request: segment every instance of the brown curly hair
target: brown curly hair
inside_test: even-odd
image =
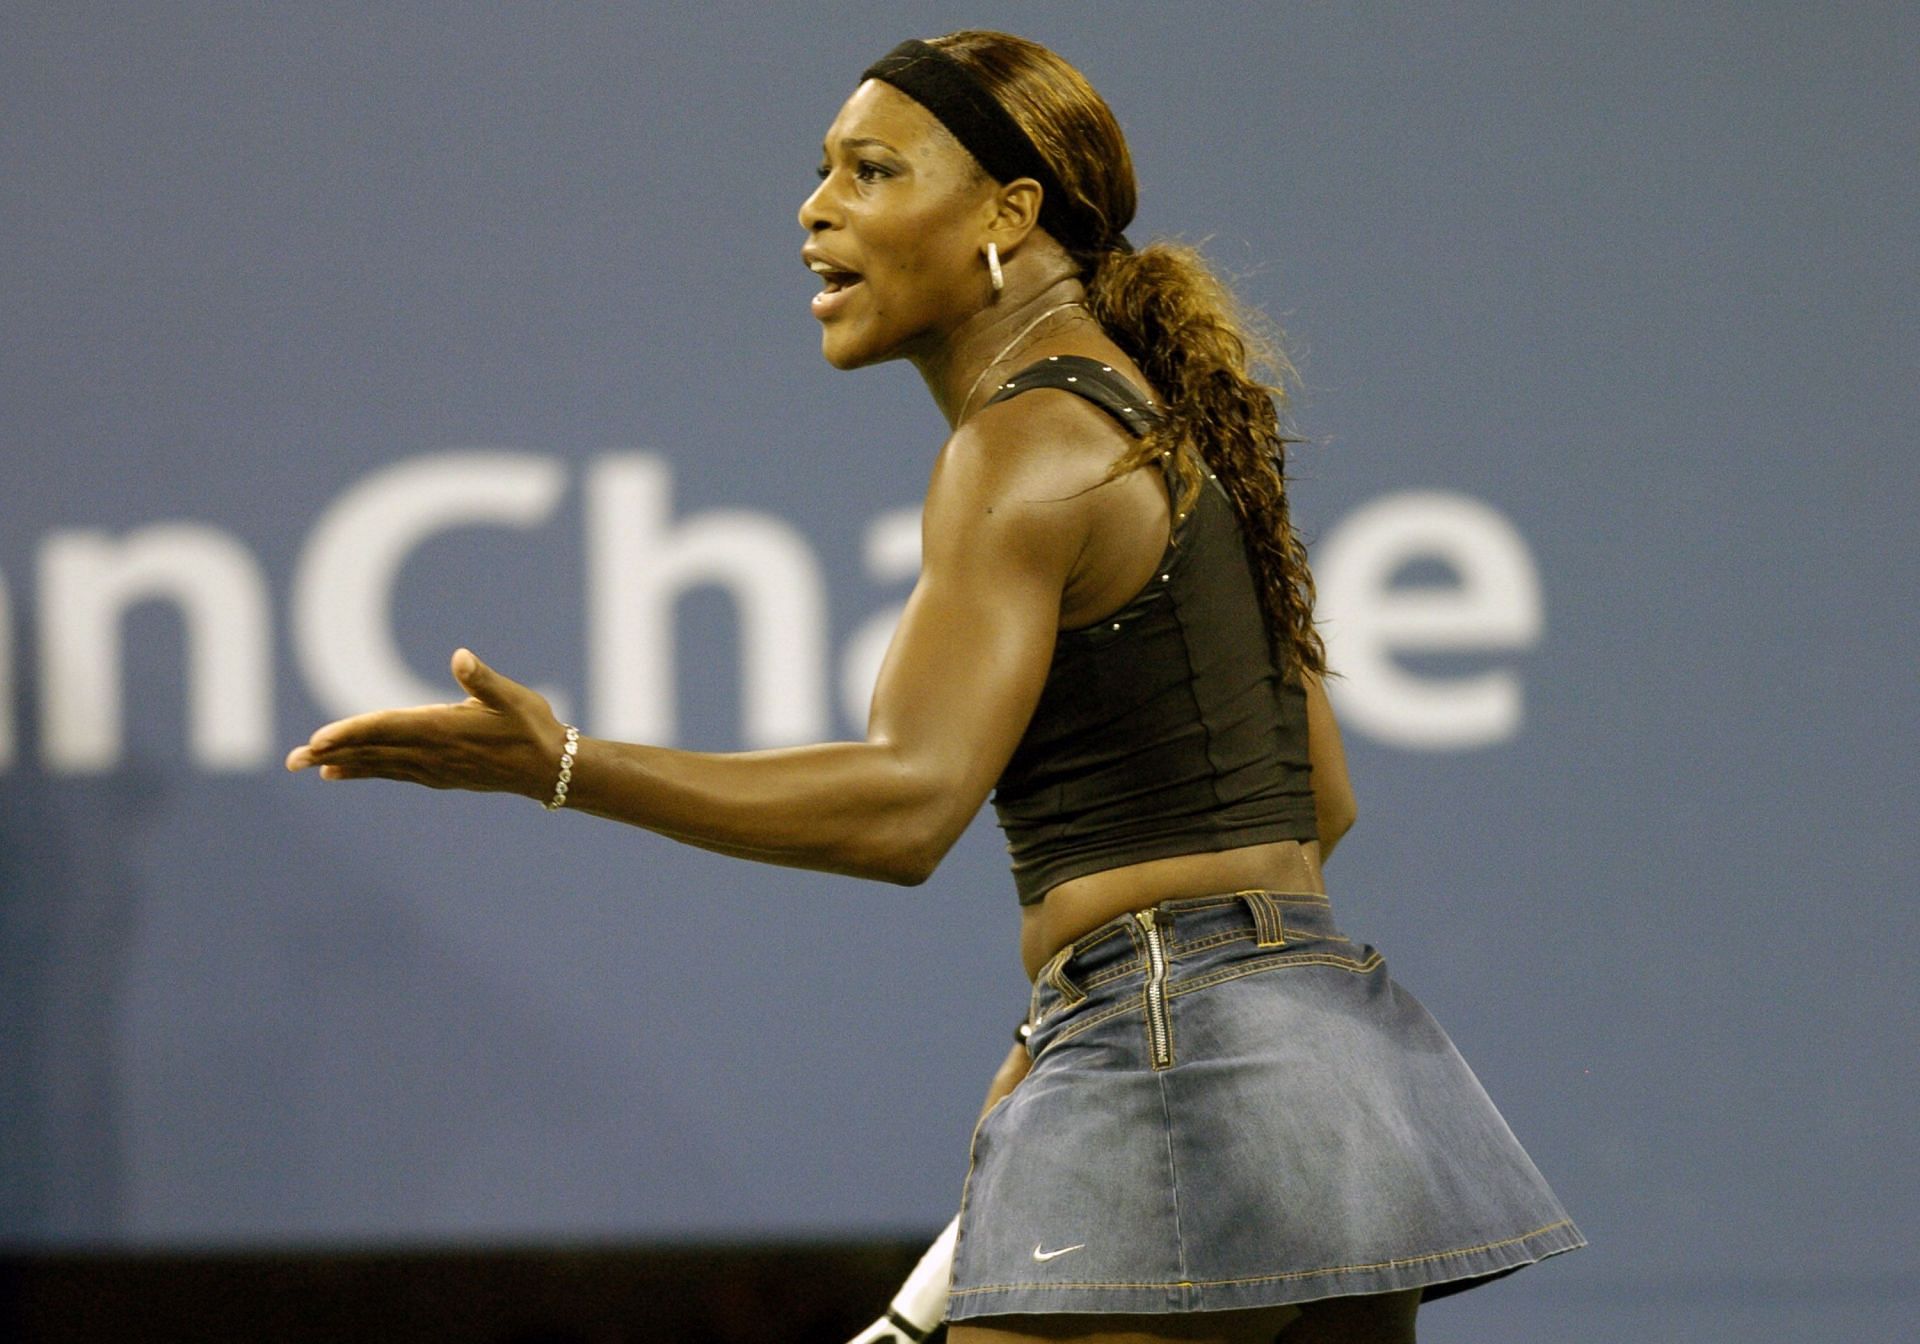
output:
[[[1180,483],[1179,512],[1190,509],[1202,483],[1196,452],[1225,486],[1243,524],[1277,661],[1292,681],[1303,671],[1325,674],[1325,648],[1313,622],[1314,585],[1303,544],[1291,526],[1285,474],[1287,435],[1282,419],[1296,375],[1275,334],[1239,304],[1194,248],[1161,240],[1134,252],[1121,238],[1136,209],[1137,187],[1125,138],[1108,105],[1075,68],[1040,43],[993,31],[963,30],[930,41],[972,73],[1028,134],[1068,195],[1087,236],[1057,239],[1080,266],[1091,313],[1159,391],[1166,419],[1112,467],[1117,478],[1171,451]]]

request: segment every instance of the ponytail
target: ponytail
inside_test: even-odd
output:
[[[1088,307],[1116,343],[1132,358],[1162,398],[1165,421],[1113,466],[1115,478],[1149,463],[1163,452],[1172,454],[1180,487],[1175,507],[1182,516],[1193,507],[1202,480],[1196,453],[1224,487],[1241,520],[1277,662],[1291,682],[1304,673],[1325,674],[1325,647],[1313,624],[1314,586],[1304,547],[1291,526],[1284,471],[1287,437],[1280,416],[1294,372],[1278,344],[1265,338],[1194,248],[1159,240],[1138,252],[1108,250],[1095,257],[1087,279]],[[1259,379],[1262,368],[1274,377],[1271,383]]]
[[[1267,341],[1194,249],[1163,241],[1133,253],[1122,232],[1135,216],[1136,186],[1126,139],[1111,111],[1081,73],[1047,47],[1008,34],[965,29],[929,43],[960,67],[1008,113],[1048,166],[1062,199],[1049,225],[1063,230],[1056,240],[1082,269],[1090,310],[1164,398],[1167,419],[1114,466],[1116,477],[1170,452],[1181,482],[1176,511],[1191,509],[1202,479],[1195,454],[1221,481],[1241,519],[1277,664],[1290,681],[1325,671],[1325,649],[1312,623],[1314,591],[1305,553],[1290,524],[1284,474],[1285,436],[1280,415],[1293,371],[1276,343]],[[1272,384],[1258,379],[1261,367],[1273,374]]]

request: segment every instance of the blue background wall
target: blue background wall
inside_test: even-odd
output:
[[[1915,1291],[1915,897],[1916,583],[1920,25],[1911,6],[1534,5],[408,6],[9,6],[0,65],[0,1213],[6,1245],[153,1247],[893,1234],[938,1226],[955,1206],[977,1099],[1025,1000],[1000,838],[985,819],[917,891],[752,867],[517,802],[285,777],[278,756],[316,724],[396,688],[451,699],[444,659],[460,643],[561,696],[591,732],[655,725],[681,745],[727,750],[799,734],[857,735],[840,687],[908,587],[911,558],[884,544],[915,506],[943,426],[905,365],[840,376],[820,364],[793,211],[811,185],[819,137],[861,66],[903,36],[998,25],[1050,42],[1089,73],[1129,130],[1144,190],[1135,234],[1195,237],[1290,334],[1306,380],[1296,511],[1348,601],[1329,610],[1362,820],[1329,870],[1348,930],[1375,943],[1448,1027],[1595,1244],[1581,1255],[1431,1314],[1461,1338],[1892,1337]],[[702,535],[773,575],[691,585],[660,619],[624,562],[695,564]],[[1481,685],[1511,711],[1449,741],[1417,694]],[[1387,560],[1362,523],[1443,527],[1449,502],[1471,507],[1465,530]],[[773,625],[737,599],[779,584],[800,615]],[[665,647],[676,684],[641,694],[630,668]]]

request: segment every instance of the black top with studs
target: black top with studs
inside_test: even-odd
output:
[[[1210,468],[1191,513],[1173,522],[1161,561],[1145,587],[1121,608],[1089,626],[1060,631],[1043,693],[1018,747],[998,781],[993,800],[1010,849],[1020,902],[1035,904],[1055,885],[1078,876],[1146,860],[1317,835],[1308,758],[1304,691],[1279,675],[1237,513]],[[1069,391],[1103,408],[1136,438],[1149,432],[1162,418],[1151,400],[1118,372],[1096,360],[1064,355],[1037,362],[1001,384],[989,404],[1043,387]]]

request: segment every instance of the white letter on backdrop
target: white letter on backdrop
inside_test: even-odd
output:
[[[377,708],[449,701],[459,694],[444,674],[430,680],[418,678],[406,664],[392,637],[392,603],[397,577],[412,552],[427,538],[450,529],[483,524],[531,529],[549,518],[566,488],[566,471],[552,459],[514,451],[451,451],[397,463],[365,477],[340,496],[317,520],[298,559],[293,587],[291,619],[295,652],[310,689],[325,712],[344,716]],[[557,714],[565,716],[561,695],[542,687]]]
[[[1538,642],[1544,621],[1537,571],[1523,538],[1502,514],[1480,501],[1453,492],[1409,492],[1377,499],[1342,519],[1318,546],[1314,570],[1330,665],[1341,674],[1327,683],[1345,719],[1363,732],[1395,746],[1435,751],[1489,746],[1517,735],[1523,716],[1522,688],[1517,674],[1507,667],[1447,678],[1415,675],[1396,661],[1395,654],[1474,653],[1522,649]],[[1391,586],[1396,572],[1418,561],[1438,562],[1452,571],[1457,581],[1447,586]]]
[[[824,580],[811,546],[797,530],[775,517],[744,510],[714,510],[675,524],[671,516],[671,469],[665,461],[650,455],[624,454],[605,457],[590,470],[587,495],[589,682],[597,730],[606,736],[662,744],[674,743],[678,729],[674,606],[682,593],[704,585],[719,585],[733,597],[740,627],[742,736],[748,746],[765,747],[818,740],[827,733],[824,682],[826,607]]]
[[[869,718],[872,695],[884,657],[903,613],[903,604],[895,604],[871,616],[849,638],[842,652],[840,686],[843,711],[849,723],[864,732]],[[916,577],[921,559],[921,511],[918,507],[893,510],[871,519],[864,540],[864,563],[869,577],[877,583],[891,583]]]
[[[196,763],[218,771],[257,768],[269,756],[271,729],[270,612],[266,585],[255,558],[231,535],[197,523],[162,523],[141,528],[118,540],[98,531],[75,530],[50,533],[40,554],[42,757],[57,772],[101,772],[115,767],[123,751],[121,618],[129,607],[148,600],[168,600],[180,608],[186,633],[189,750]]]

